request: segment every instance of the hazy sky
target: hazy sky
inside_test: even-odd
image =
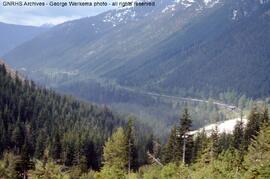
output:
[[[4,0],[0,0],[1,4],[0,5],[0,22],[10,23],[14,24],[18,24],[38,26],[45,24],[58,24],[68,20],[71,20],[79,18],[88,16],[92,16],[107,10],[110,8],[108,7],[11,7],[3,6]],[[49,2],[52,0],[21,0],[23,1],[33,2],[34,1]],[[53,0],[60,2],[67,2],[71,0]],[[91,2],[91,0],[72,0],[75,1],[84,1]],[[19,2],[20,0],[14,0]],[[104,1],[109,2],[109,0]]]

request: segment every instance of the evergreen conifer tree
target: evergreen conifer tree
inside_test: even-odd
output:
[[[177,130],[175,126],[172,129],[170,134],[169,137],[168,141],[164,148],[163,153],[163,157],[162,159],[163,163],[168,163],[177,161],[175,159],[175,155],[177,148]]]
[[[126,137],[123,128],[118,128],[117,130],[105,144],[103,153],[104,161],[104,166],[113,167],[123,170],[125,170],[127,166],[128,162],[128,154],[127,149],[128,147],[126,141]]]
[[[262,121],[260,120],[262,119],[257,107],[258,106],[254,106],[251,111],[248,117],[248,120],[247,125],[245,130],[244,139],[245,149],[247,149],[249,144],[250,144],[251,140],[255,138],[256,137],[258,132],[259,132]]]
[[[125,129],[126,142],[128,147],[128,159],[129,165],[128,163],[128,168],[133,169],[137,169],[138,165],[137,159],[138,157],[138,155],[135,143],[135,131],[133,121],[135,121],[131,118],[129,118],[127,127]]]
[[[61,158],[62,147],[59,134],[58,131],[52,141],[51,150],[51,156],[53,159],[57,159],[56,160]]]
[[[101,172],[97,174],[96,178],[101,178],[112,179],[116,178],[119,179],[123,179],[125,178],[125,174],[126,168],[128,164],[128,147],[126,141],[126,137],[123,128],[119,127],[116,132],[112,134],[112,135],[105,144],[103,152],[104,161],[104,165],[102,168]]]
[[[246,157],[245,156],[245,161],[246,167],[248,170],[247,174],[248,178],[269,178],[270,174],[270,127],[266,125],[264,126],[263,126],[258,136],[254,139],[252,139],[251,143],[248,149],[248,153]]]
[[[244,126],[243,121],[239,121],[235,126],[233,133],[233,147],[238,150],[242,150],[244,143],[243,144],[244,140]]]
[[[183,161],[185,161],[185,163],[190,163],[193,157],[193,140],[192,136],[189,135],[190,130],[191,132],[192,122],[191,117],[189,113],[187,108],[185,108],[180,119],[180,124],[179,129],[177,135],[178,143],[177,141],[176,156],[176,160],[178,161],[182,160]],[[183,153],[185,157],[183,160],[183,155]]]

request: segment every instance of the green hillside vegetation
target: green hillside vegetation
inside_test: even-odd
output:
[[[81,99],[100,104],[105,104],[116,111],[135,115],[141,122],[150,126],[160,138],[168,135],[170,128],[175,125],[180,112],[188,104],[193,121],[193,127],[198,128],[212,122],[222,121],[225,119],[239,117],[215,105],[178,101],[172,101],[140,94],[140,91],[152,92],[179,97],[188,97],[220,102],[250,110],[253,100],[263,99],[269,97],[269,52],[268,48],[270,43],[269,35],[269,2],[262,3],[254,0],[222,0],[213,7],[209,8],[204,8],[200,11],[196,10],[203,4],[203,0],[196,0],[195,4],[186,9],[177,4],[174,11],[161,12],[172,1],[157,1],[157,7],[151,8],[134,8],[129,13],[127,9],[106,12],[96,16],[72,21],[56,26],[45,33],[19,46],[5,56],[7,62],[38,83],[51,87],[59,92],[69,94]],[[232,16],[235,9],[237,9],[237,17],[233,20]],[[123,18],[121,22],[111,19],[118,17]],[[132,14],[136,15],[132,19]]]
[[[158,0],[156,8],[133,8],[113,10],[95,16],[67,22],[56,26],[44,33],[19,46],[4,56],[7,62],[38,83],[63,93],[76,96],[78,99],[66,95],[60,95],[55,91],[37,85],[31,81],[25,80],[13,70],[13,75],[0,61],[0,178],[9,179],[127,179],[204,179],[208,178],[249,179],[270,179],[270,123],[268,111],[270,87],[269,83],[270,7],[270,0],[221,0],[213,7],[205,7],[204,0],[195,0],[193,5],[187,8],[177,4],[172,11],[161,12],[166,6],[172,4],[171,0]],[[247,115],[248,123],[238,122],[232,134],[219,133],[216,128],[209,135],[204,131],[190,136],[191,131],[207,124]],[[126,113],[122,115],[112,112],[109,108],[87,103],[83,101],[92,101],[100,105],[106,104],[114,110]],[[187,98],[195,100],[184,100],[168,99],[169,95],[178,98]],[[213,102],[224,103],[225,107],[221,107]],[[134,119],[130,113],[140,117]],[[149,93],[162,94],[153,96]]]
[[[270,178],[269,164],[270,160],[269,156],[270,148],[270,131],[268,111],[265,107],[261,108],[254,107],[249,116],[248,120],[248,124],[246,128],[243,127],[243,123],[239,122],[235,128],[233,134],[220,134],[214,129],[209,137],[203,132],[195,136],[184,138],[182,137],[190,131],[191,119],[187,110],[184,111],[180,120],[180,124],[173,129],[167,143],[163,146],[152,145],[151,153],[158,162],[149,159],[149,164],[144,166],[140,167],[138,171],[128,172],[127,164],[128,162],[128,145],[121,142],[124,134],[123,129],[119,128],[106,143],[104,149],[104,165],[100,172],[90,172],[88,175],[89,178],[103,179],[103,178],[120,179],[130,178],[135,179],[183,179],[189,178],[193,179],[214,178],[233,178],[237,179],[262,178]],[[185,143],[185,156],[183,153]]]
[[[51,172],[46,170],[56,171],[59,167],[64,171],[71,168],[80,173],[92,169],[99,169],[101,165],[103,146],[108,137],[120,126],[124,127],[128,124],[124,117],[115,114],[106,107],[100,107],[79,101],[69,96],[61,96],[51,90],[46,89],[36,86],[33,82],[21,79],[18,75],[11,77],[4,64],[0,64],[0,157],[4,159],[1,163],[0,176],[7,178],[19,178],[25,176],[28,171],[37,168],[37,175],[46,175]],[[145,163],[145,154],[147,141],[151,134],[150,130],[136,122],[133,123],[136,129],[136,134],[139,140],[134,141],[134,147],[139,148],[136,151],[138,165]],[[49,168],[53,166],[57,168]]]
[[[173,127],[169,136],[165,143],[160,141],[150,133],[148,128],[144,128],[135,121],[131,116],[127,122],[117,117],[107,109],[80,102],[70,97],[60,96],[52,91],[38,87],[33,82],[23,81],[17,77],[12,78],[9,74],[4,65],[0,65],[0,72],[1,115],[0,132],[1,145],[0,176],[6,179],[34,178],[71,179],[123,179],[127,178],[144,179],[215,178],[269,178],[270,148],[270,133],[268,107],[264,104],[254,105],[249,114],[246,128],[241,121],[236,125],[233,134],[219,134],[215,128],[209,137],[204,131],[193,136],[188,134],[192,129],[192,118],[187,107],[183,110],[177,125]]]
[[[84,100],[93,101],[99,104],[106,104],[114,110],[126,114],[132,114],[136,116],[139,121],[151,127],[156,136],[164,139],[168,134],[173,125],[175,125],[181,111],[187,106],[190,110],[193,121],[192,129],[196,129],[204,126],[210,123],[213,123],[239,117],[240,115],[240,109],[242,109],[245,116],[252,107],[254,102],[253,98],[249,98],[245,95],[240,95],[233,91],[219,94],[217,98],[198,98],[209,101],[209,103],[205,102],[196,102],[181,100],[174,100],[157,96],[152,96],[142,93],[144,90],[128,88],[124,88],[108,81],[97,81],[93,79],[87,82],[85,81],[74,81],[71,85],[70,83],[59,85],[55,88],[57,91],[72,95]],[[232,110],[226,107],[221,107],[214,104],[214,102],[220,102],[238,107],[238,109]],[[187,91],[186,95],[191,96],[192,92]],[[183,95],[176,95],[176,97],[180,97]]]

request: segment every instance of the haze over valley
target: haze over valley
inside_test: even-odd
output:
[[[17,22],[24,21],[26,16],[32,14],[33,22],[44,26],[30,26],[15,24],[0,23],[0,178],[56,178],[93,179],[156,178],[161,179],[196,178],[268,178],[270,174],[270,140],[270,123],[268,111],[270,107],[270,0],[155,0],[155,6],[147,7],[128,7],[108,10],[101,13],[82,11],[66,9],[51,12],[53,17],[46,16],[48,9],[39,10],[29,9]],[[0,15],[0,19],[12,20],[6,8]],[[64,22],[53,25],[46,24],[45,18],[54,18],[55,22]],[[67,16],[58,16],[63,13]]]

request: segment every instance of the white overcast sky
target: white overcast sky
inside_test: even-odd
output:
[[[77,19],[83,17],[92,16],[108,10],[111,7],[11,7],[3,6],[3,2],[7,0],[5,0],[0,0],[1,4],[0,5],[0,22],[15,24],[38,26],[45,24],[51,24],[55,25],[70,20]],[[21,0],[31,2],[35,1],[50,2],[51,0]],[[54,1],[62,2],[66,1],[67,2],[71,0],[52,0]],[[84,1],[91,2],[91,0],[72,0],[75,1],[80,1],[80,2]],[[8,0],[9,1],[21,1],[19,0]],[[109,2],[109,0],[104,1]]]

